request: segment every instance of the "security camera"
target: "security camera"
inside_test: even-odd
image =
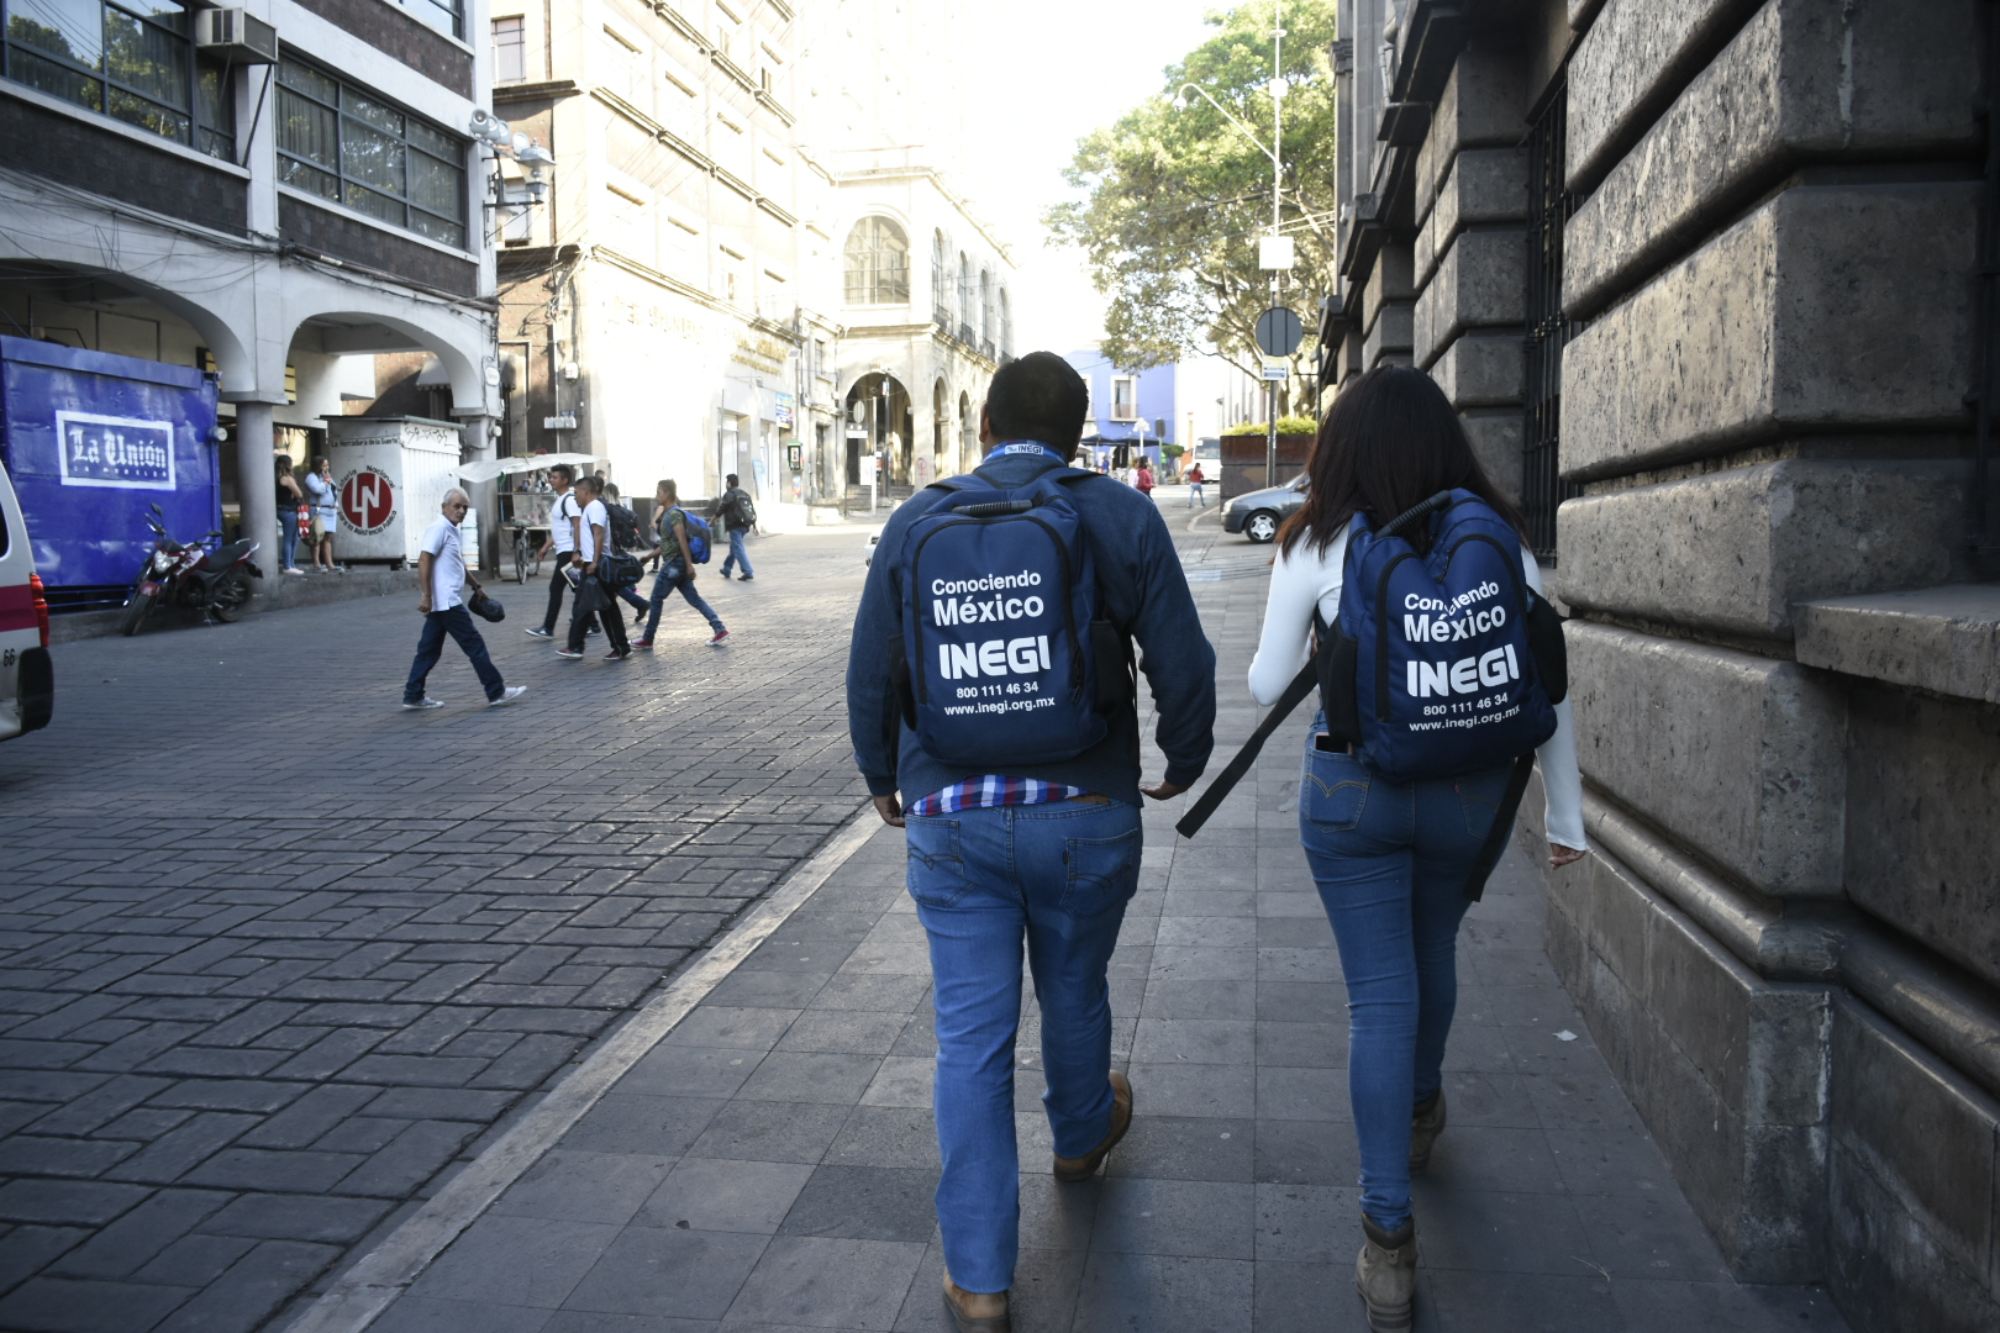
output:
[[[495,147],[512,147],[512,132],[509,125],[487,110],[475,108],[471,114],[468,131],[478,139]]]

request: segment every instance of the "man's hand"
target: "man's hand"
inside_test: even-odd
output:
[[[427,595],[420,602],[420,612],[427,616],[432,612],[432,607],[430,599]]]
[[[905,827],[906,823],[898,797],[894,794],[883,796],[876,796],[872,798],[875,809],[885,824],[899,828]]]
[[[1587,853],[1583,850],[1569,847],[1551,842],[1549,846],[1549,865],[1551,869],[1559,869],[1583,858]]]
[[[1164,781],[1152,788],[1142,788],[1143,794],[1155,800],[1162,801],[1168,800],[1185,792],[1187,788],[1183,786]]]

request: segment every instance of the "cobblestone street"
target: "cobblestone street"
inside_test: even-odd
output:
[[[522,635],[541,590],[507,589],[511,619],[488,636],[522,706],[488,712],[452,648],[432,685],[452,706],[421,716],[394,707],[416,620],[402,603],[358,602],[205,630],[66,647],[58,721],[42,739],[0,750],[7,955],[0,1174],[0,1329],[210,1332],[265,1327],[393,1333],[731,1333],[941,1329],[928,958],[903,882],[903,840],[865,817],[845,735],[841,675],[864,538],[851,530],[761,543],[755,584],[703,583],[733,629],[732,647],[711,652],[697,618],[673,607],[655,660],[562,662]],[[1351,1278],[1358,1223],[1340,964],[1296,841],[1297,750],[1281,737],[1194,844],[1172,835],[1183,801],[1148,808],[1143,877],[1113,963],[1114,1060],[1135,1082],[1138,1119],[1101,1180],[1052,1187],[1030,997],[1016,1089],[1022,1147],[1023,1246],[1014,1327],[1075,1332],[1361,1329]],[[1453,1125],[1417,1195],[1425,1244],[1416,1329],[1432,1333],[1845,1332],[1822,1290],[1736,1285],[1542,955],[1543,900],[1517,851],[1461,935],[1462,1000],[1447,1066]],[[1217,769],[1258,718],[1241,684],[1263,608],[1268,551],[1188,522],[1177,491],[1162,493],[1220,667]],[[269,684],[280,675],[335,682],[301,691]],[[254,802],[283,812],[254,820],[224,808]],[[199,793],[183,813],[162,792]]]
[[[461,653],[449,644],[430,688],[450,706],[420,715],[396,707],[418,628],[414,594],[255,617],[238,625],[62,644],[57,653],[58,718],[44,734],[0,748],[0,1216],[0,1327],[211,1332],[256,1327],[386,1221],[730,921],[861,805],[845,733],[841,679],[864,536],[846,530],[758,542],[756,582],[699,581],[735,633],[730,647],[712,652],[701,620],[677,601],[667,607],[656,651],[622,663],[562,660],[522,632],[540,617],[543,586],[498,588],[511,616],[485,632],[507,681],[530,687],[518,706],[488,711]]]

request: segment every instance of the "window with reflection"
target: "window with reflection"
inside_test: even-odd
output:
[[[0,0],[5,17],[4,74],[7,79],[226,161],[235,158],[234,118],[225,65],[195,50],[192,40],[192,9],[174,0]]]
[[[850,233],[845,250],[845,298],[848,304],[907,304],[910,299],[908,239],[902,229],[891,219],[870,216],[859,221]]]
[[[389,224],[462,249],[466,241],[466,142],[312,66],[287,55],[278,68],[277,131],[280,181],[347,207]]]

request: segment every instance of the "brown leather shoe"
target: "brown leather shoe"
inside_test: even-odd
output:
[[[1057,1180],[1067,1183],[1081,1182],[1094,1174],[1108,1154],[1124,1136],[1129,1128],[1133,1113],[1133,1092],[1126,1076],[1114,1071],[1108,1076],[1114,1099],[1109,1130],[1104,1140],[1088,1154],[1079,1158],[1066,1158],[1056,1154],[1053,1159],[1053,1174]]]
[[[959,1288],[947,1271],[943,1280],[944,1297],[958,1333],[1011,1333],[1008,1293],[972,1293]]]

